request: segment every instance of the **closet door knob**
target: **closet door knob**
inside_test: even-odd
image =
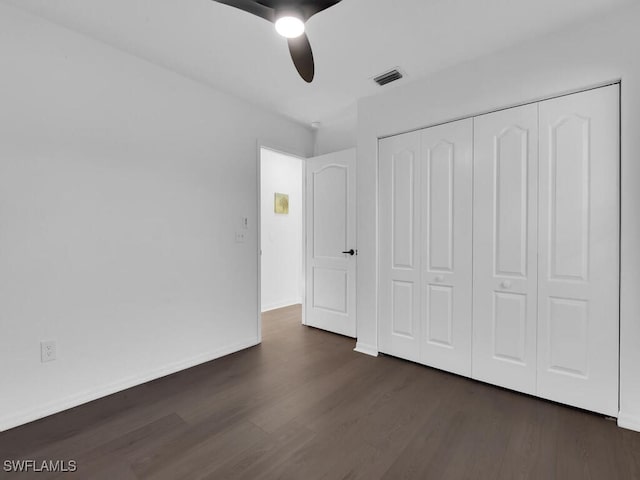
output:
[[[505,280],[501,282],[501,287],[506,289],[510,288],[512,284],[511,281],[507,280]]]

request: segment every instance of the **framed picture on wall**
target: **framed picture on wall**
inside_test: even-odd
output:
[[[289,214],[289,195],[282,193],[274,193],[274,212],[277,214]]]

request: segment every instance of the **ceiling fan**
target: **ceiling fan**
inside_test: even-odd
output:
[[[276,31],[281,35],[287,38],[291,57],[296,68],[301,77],[308,83],[312,82],[315,70],[313,56],[310,44],[305,32],[305,23],[314,15],[340,2],[342,0],[213,0],[220,3],[234,7],[252,14],[274,23]]]

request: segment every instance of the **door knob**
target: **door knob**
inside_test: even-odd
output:
[[[511,281],[507,280],[505,280],[501,282],[501,287],[506,289],[510,288],[512,284]]]
[[[343,254],[348,254],[352,256],[356,254],[357,252],[353,249],[348,250],[350,251],[342,251]]]

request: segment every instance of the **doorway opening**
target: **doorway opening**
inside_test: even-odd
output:
[[[260,243],[261,247],[259,285],[261,313],[273,312],[296,315],[302,324],[354,338],[356,337],[356,261],[357,249],[355,241],[355,169],[356,155],[355,148],[305,159],[263,146],[259,152]],[[274,316],[267,313],[259,322],[259,338],[262,333],[262,319]]]
[[[260,243],[261,247],[260,290],[260,309],[262,313],[288,307],[298,310],[304,301],[304,194],[303,190],[304,168],[304,159],[268,148],[260,147]]]

